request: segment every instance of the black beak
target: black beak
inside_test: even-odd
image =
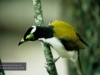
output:
[[[25,42],[25,40],[23,39],[19,42],[18,46]]]
[[[19,42],[18,46],[22,44],[24,42]]]

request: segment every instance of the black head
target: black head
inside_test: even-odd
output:
[[[34,36],[34,32],[36,31],[36,27],[38,26],[33,26],[29,28],[26,32],[24,36],[21,41],[20,41],[18,45],[19,45],[27,41],[32,41],[36,40]]]

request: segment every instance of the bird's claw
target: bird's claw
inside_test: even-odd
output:
[[[54,64],[60,57],[60,56],[57,58],[53,59]]]
[[[59,55],[59,57],[54,59],[50,62],[45,63],[46,65],[54,63],[58,62],[57,61],[60,57]],[[52,61],[53,61],[53,62],[52,63]]]

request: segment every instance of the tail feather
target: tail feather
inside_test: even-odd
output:
[[[79,56],[79,49],[78,52],[78,58],[76,62],[76,66],[78,75],[83,75],[82,68]]]
[[[76,33],[82,43],[83,42],[86,46],[90,47],[89,46],[81,37],[78,33]]]

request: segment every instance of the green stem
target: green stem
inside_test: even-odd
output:
[[[47,68],[46,66],[47,71],[49,74],[50,75],[58,75],[57,72],[55,65],[55,63],[53,61],[53,57],[52,53],[50,49],[50,46],[45,43],[42,42],[42,44],[45,56],[47,63]],[[35,22],[38,24],[36,25],[43,26],[44,24],[42,12],[41,1],[39,0],[33,0],[34,9],[35,13]]]

